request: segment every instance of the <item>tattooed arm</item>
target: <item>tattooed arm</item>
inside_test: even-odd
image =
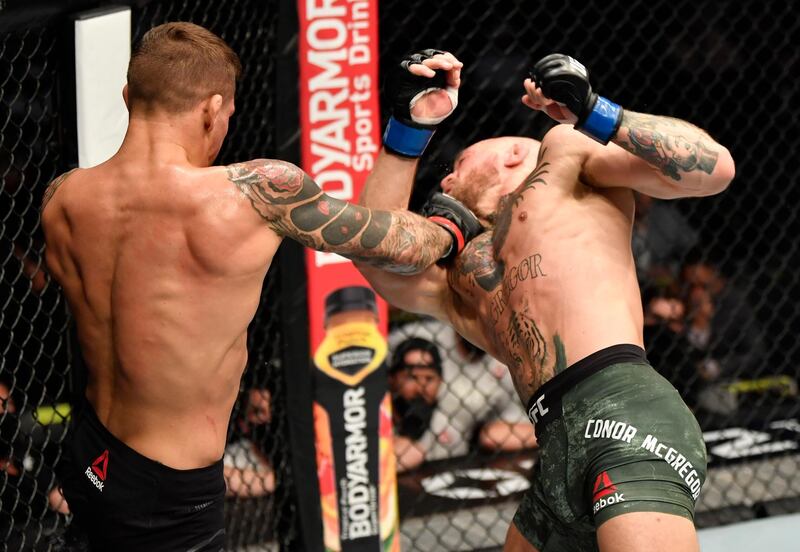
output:
[[[392,305],[409,312],[428,315],[452,325],[457,332],[485,351],[496,354],[497,348],[494,343],[488,342],[483,327],[481,316],[500,317],[505,309],[500,283],[502,274],[492,256],[492,232],[485,232],[469,242],[448,269],[435,265],[415,276],[401,276],[362,265],[356,265],[375,290]],[[478,297],[487,294],[491,296],[490,314],[481,313],[475,307],[479,302]]]
[[[402,276],[378,269],[365,263],[356,262],[356,266],[377,293],[392,305],[409,312],[429,315],[441,320],[446,320],[446,312],[445,305],[448,301],[449,293],[447,286],[447,270],[434,264],[423,272],[413,276]],[[362,189],[359,203],[369,208],[392,209],[407,208],[412,191],[416,172],[419,160],[406,158],[390,154],[382,149]]]
[[[619,130],[612,140],[614,145],[602,146],[562,125],[549,132],[563,135],[567,130],[572,135],[570,139],[581,143],[587,152],[582,166],[582,177],[587,183],[600,187],[628,187],[654,197],[668,199],[681,197],[713,195],[724,190],[733,178],[735,171],[734,162],[728,150],[715,141],[703,130],[685,121],[667,117],[636,113],[625,110]]]
[[[450,235],[441,227],[407,211],[387,211],[373,210],[336,199],[324,193],[315,182],[296,166],[282,161],[261,159],[227,166],[228,179],[245,195],[260,218],[279,235],[292,238],[313,249],[337,253],[370,266],[401,274],[416,274],[426,269],[447,253],[452,245]]]
[[[357,261],[357,268],[379,294],[391,304],[406,311],[433,316],[444,321],[447,314],[444,306],[448,299],[446,270],[439,266],[433,265],[420,274],[412,276],[400,276]],[[390,154],[381,149],[374,167],[367,179],[361,193],[359,204],[370,208],[390,209],[407,208],[419,159],[410,159]]]

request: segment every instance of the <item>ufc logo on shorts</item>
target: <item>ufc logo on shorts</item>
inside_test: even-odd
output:
[[[543,403],[545,396],[544,393],[530,408],[528,412],[528,416],[531,421],[535,425],[538,421],[538,420],[549,412],[549,408],[545,407]]]

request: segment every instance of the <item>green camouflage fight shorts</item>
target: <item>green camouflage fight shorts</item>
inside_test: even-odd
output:
[[[596,528],[610,518],[630,512],[658,512],[681,516],[693,521],[695,504],[706,476],[706,451],[701,431],[696,420],[675,389],[648,364],[643,349],[632,345],[617,345],[597,352],[571,366],[542,386],[528,403],[528,415],[536,427],[540,457],[534,471],[531,487],[523,497],[513,522],[522,535],[542,552],[583,551],[597,550]]]

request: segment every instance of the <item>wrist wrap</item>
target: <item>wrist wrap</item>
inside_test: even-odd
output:
[[[406,157],[413,158],[417,158],[421,156],[432,137],[435,131],[433,129],[417,128],[407,125],[399,121],[392,116],[387,125],[383,137],[383,143],[386,149],[393,153]]]

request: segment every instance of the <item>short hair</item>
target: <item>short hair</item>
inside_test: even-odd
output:
[[[409,352],[415,350],[420,350],[428,353],[432,356],[433,364],[432,368],[441,376],[442,374],[442,360],[437,346],[430,341],[419,337],[413,337],[405,340],[397,345],[395,349],[389,371],[392,374],[405,368],[405,355]]]
[[[189,111],[200,101],[215,94],[220,94],[225,99],[232,98],[235,91],[235,83],[241,73],[241,63],[237,55],[223,39],[203,27],[187,22],[171,22],[154,27],[147,32],[135,47],[130,60],[127,73],[129,106],[131,110],[140,106],[147,110],[160,109],[173,113]]]

